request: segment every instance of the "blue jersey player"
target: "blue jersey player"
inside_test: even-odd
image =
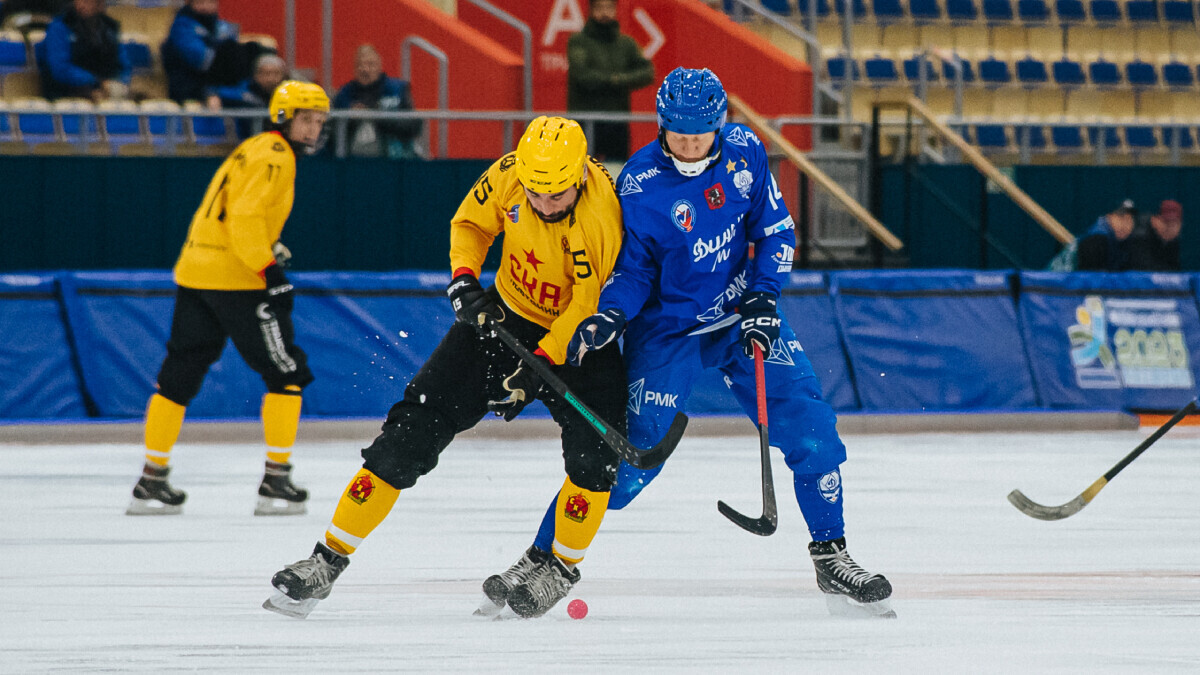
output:
[[[602,293],[597,313],[580,324],[568,348],[568,358],[577,365],[590,352],[608,345],[623,334],[629,386],[628,424],[630,440],[640,447],[651,447],[663,438],[676,412],[685,407],[700,367],[717,368],[744,411],[754,419],[757,412],[753,352],[756,343],[765,355],[765,379],[771,446],[782,451],[793,474],[796,498],[814,541],[808,545],[820,589],[837,605],[855,604],[885,615],[892,586],[882,575],[867,573],[847,554],[844,536],[842,490],[839,466],[846,458],[833,411],[822,399],[819,382],[793,331],[777,312],[778,297],[792,267],[795,240],[793,223],[769,168],[761,140],[746,126],[726,123],[727,94],[712,71],[677,68],[666,77],[657,94],[658,139],[635,152],[618,179],[626,236],[612,277]],[[524,580],[529,557],[552,549],[556,497],[528,554],[510,569],[485,581],[485,593],[498,605],[504,602],[504,590]],[[619,510],[631,502],[662,469],[638,470],[623,462],[607,508]],[[551,604],[567,594],[570,584],[546,592]]]

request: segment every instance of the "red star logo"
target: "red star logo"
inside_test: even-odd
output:
[[[535,254],[533,249],[526,251],[526,262],[534,266],[535,272],[538,271],[538,266],[544,262],[538,259]]]

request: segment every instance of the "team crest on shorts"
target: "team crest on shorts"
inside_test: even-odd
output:
[[[671,217],[676,227],[681,231],[687,233],[691,232],[695,223],[695,210],[693,205],[687,200],[679,200],[672,206]]]
[[[823,499],[832,504],[836,504],[840,498],[841,482],[839,470],[835,470],[822,475],[818,482],[818,489]]]
[[[348,491],[347,496],[353,501],[361,505],[370,498],[374,491],[375,487],[371,477],[363,475],[356,478],[351,485]]]
[[[581,492],[568,497],[564,506],[564,516],[572,521],[581,523],[586,519],[591,504]]]

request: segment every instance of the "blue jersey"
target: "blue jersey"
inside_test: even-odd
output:
[[[626,234],[615,270],[601,297],[599,309],[620,308],[628,318],[652,323],[661,336],[727,324],[746,291],[766,291],[778,294],[791,270],[795,245],[794,226],[769,167],[761,140],[744,125],[728,124],[724,126],[720,157],[699,176],[687,177],[679,173],[656,141],[644,146],[626,163],[618,182]],[[757,250],[753,260],[748,253],[751,241]]]

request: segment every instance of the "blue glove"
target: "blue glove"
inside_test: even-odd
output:
[[[777,313],[778,296],[767,292],[752,292],[744,295],[740,307],[740,312],[743,318],[740,324],[740,344],[745,354],[751,358],[754,354],[753,345],[757,344],[766,358],[771,352],[771,345],[780,338],[781,321]]]
[[[573,365],[579,366],[587,352],[603,348],[618,338],[623,331],[626,323],[626,318],[624,312],[618,309],[613,308],[595,314],[583,320],[579,325],[569,343],[567,351],[568,362]]]

